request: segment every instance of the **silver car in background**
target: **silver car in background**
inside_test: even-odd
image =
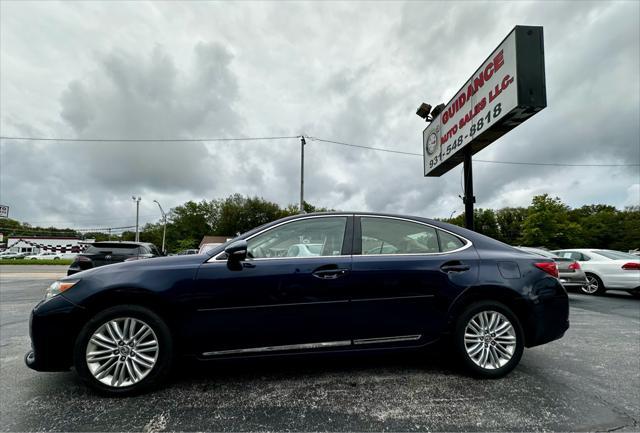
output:
[[[567,290],[574,289],[586,294],[591,294],[588,290],[590,291],[587,277],[578,261],[570,258],[561,257],[549,251],[538,248],[526,247],[516,247],[517,249],[544,257],[553,259],[557,263],[559,274],[559,279],[562,284]]]
[[[561,257],[577,260],[586,274],[589,282],[586,293],[591,294],[601,294],[610,289],[627,291],[635,297],[640,297],[640,257],[631,254],[613,250],[599,249],[565,249],[552,252]]]

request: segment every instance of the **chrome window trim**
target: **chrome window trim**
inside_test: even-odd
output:
[[[358,255],[361,257],[389,257],[400,256],[398,257],[407,256],[429,256],[449,254],[459,252],[471,247],[473,244],[470,240],[458,234],[431,224],[407,218],[390,216],[358,214],[355,214],[356,217],[365,218],[375,218],[397,220],[410,222],[427,226],[434,229],[443,231],[463,240],[465,245],[457,249],[449,251],[428,253],[427,252],[419,253],[381,254],[366,254],[362,252]],[[362,239],[362,228],[360,234]]]
[[[348,218],[354,215],[346,212],[345,214],[317,215],[296,218],[289,220],[280,223],[266,228],[244,239],[246,241],[247,241],[263,233],[281,226],[287,224],[304,220],[309,219],[337,217],[344,217]],[[292,259],[312,258],[343,257],[352,257],[349,255],[339,255],[321,256],[284,257],[258,258],[249,260],[254,261],[273,260]],[[215,263],[219,256],[226,253],[222,251],[208,260],[204,263]],[[222,263],[227,263],[223,259],[218,261]],[[345,223],[345,228],[346,230],[347,221]],[[344,243],[344,236],[343,241]]]

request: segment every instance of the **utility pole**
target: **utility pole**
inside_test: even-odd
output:
[[[166,228],[166,214],[160,204],[157,200],[153,201],[158,205],[163,218],[163,228],[162,245],[161,250],[163,254],[166,254],[165,248]]]
[[[108,238],[109,242],[111,240],[111,236],[112,228],[108,228]]]
[[[463,201],[465,208],[465,227],[470,230],[474,230],[474,209],[475,197],[473,194],[472,160],[472,155],[470,146],[466,146],[464,149],[464,160],[463,164],[464,180],[464,196]]]
[[[132,200],[136,202],[136,227],[135,238],[135,242],[139,242],[139,204],[141,200],[141,197],[138,197],[132,196]]]
[[[301,136],[301,167],[300,190],[300,207],[299,211],[300,213],[304,213],[304,159],[304,147],[306,143],[304,136]]]

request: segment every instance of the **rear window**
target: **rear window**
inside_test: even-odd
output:
[[[108,244],[90,245],[84,253],[91,254],[104,254],[108,253],[112,254],[133,255],[138,255],[138,250],[139,246],[134,244],[121,244],[118,243],[114,244]]]

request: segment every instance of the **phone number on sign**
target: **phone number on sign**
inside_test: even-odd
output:
[[[476,122],[471,125],[468,135],[460,135],[453,139],[451,143],[446,146],[446,148],[441,148],[441,152],[429,160],[429,168],[433,168],[439,163],[462,146],[465,139],[469,137],[473,138],[477,134],[481,132],[486,125],[488,127],[492,120],[501,115],[502,111],[501,103],[499,103],[494,106],[492,110],[489,110],[485,116],[479,118]]]

